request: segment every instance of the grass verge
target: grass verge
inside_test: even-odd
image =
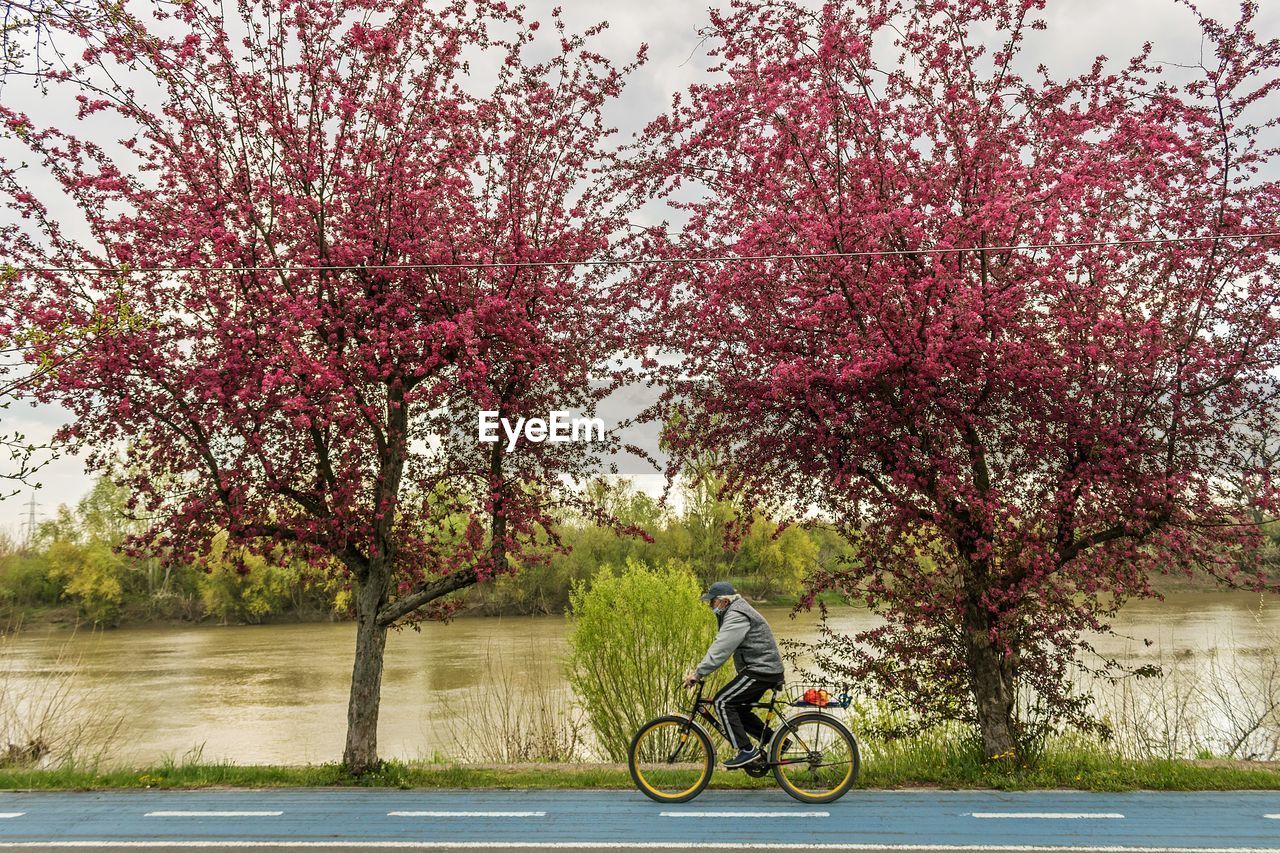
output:
[[[140,770],[99,770],[70,767],[46,770],[0,769],[0,790],[60,790],[305,787],[354,786],[404,788],[503,789],[629,789],[633,786],[625,768],[617,765],[465,765],[387,761],[380,771],[357,778],[349,776],[336,764],[300,766],[240,766],[229,764],[166,764]],[[1186,761],[1125,761],[1081,754],[1070,759],[1048,759],[1035,769],[1003,770],[960,763],[940,763],[932,769],[905,774],[890,765],[864,765],[859,781],[859,788],[939,787],[944,788],[986,788],[1008,790],[1059,788],[1099,791],[1152,790],[1280,790],[1280,766]],[[710,783],[715,789],[753,789],[774,787],[773,778],[755,779],[741,773],[719,770]]]

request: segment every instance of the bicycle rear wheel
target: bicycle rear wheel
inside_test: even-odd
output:
[[[711,778],[715,762],[714,748],[707,734],[697,725],[684,717],[670,715],[654,719],[643,726],[633,739],[628,752],[628,765],[633,782],[647,796],[656,801],[671,803],[688,801],[701,793]]]
[[[822,713],[804,713],[790,719],[787,726],[780,727],[769,747],[769,760],[778,784],[793,798],[808,803],[828,803],[837,800],[853,786],[859,769],[859,754],[857,744],[851,732],[832,716]]]

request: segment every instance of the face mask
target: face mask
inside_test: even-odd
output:
[[[728,607],[717,607],[712,609],[713,613],[718,616],[723,614]]]

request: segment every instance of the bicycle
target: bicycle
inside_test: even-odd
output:
[[[855,783],[859,767],[859,753],[856,739],[846,726],[825,710],[830,707],[848,707],[847,695],[825,705],[791,701],[782,707],[808,707],[813,709],[785,717],[779,705],[780,686],[773,687],[768,699],[747,707],[767,709],[764,723],[767,732],[775,716],[780,721],[765,749],[764,759],[741,768],[758,779],[772,772],[779,786],[796,800],[812,804],[833,802],[843,796]],[[712,711],[713,699],[703,697],[703,683],[699,680],[689,713],[663,715],[644,724],[633,738],[628,751],[630,777],[643,794],[660,803],[688,802],[702,792],[709,782],[716,763],[715,748],[702,720],[724,737],[724,729]]]

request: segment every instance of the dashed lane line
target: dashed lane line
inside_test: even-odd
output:
[[[8,819],[20,817],[26,813],[22,812],[0,812],[0,819]]]
[[[433,817],[440,818],[463,817],[477,817],[481,818],[496,817],[511,818],[544,817],[547,813],[543,811],[437,811],[429,810],[425,811],[389,811],[386,816],[397,817]]]
[[[815,817],[829,817],[831,812],[825,811],[732,811],[716,810],[714,811],[663,811],[659,814],[665,817],[688,817],[711,818],[721,817],[742,818]]]
[[[1124,815],[1120,813],[1054,812],[974,812],[970,816],[980,819],[1082,819],[1086,820],[1097,819],[1124,819]]]
[[[147,812],[144,817],[270,817],[283,815],[283,811],[221,811],[181,810],[163,810]]]

